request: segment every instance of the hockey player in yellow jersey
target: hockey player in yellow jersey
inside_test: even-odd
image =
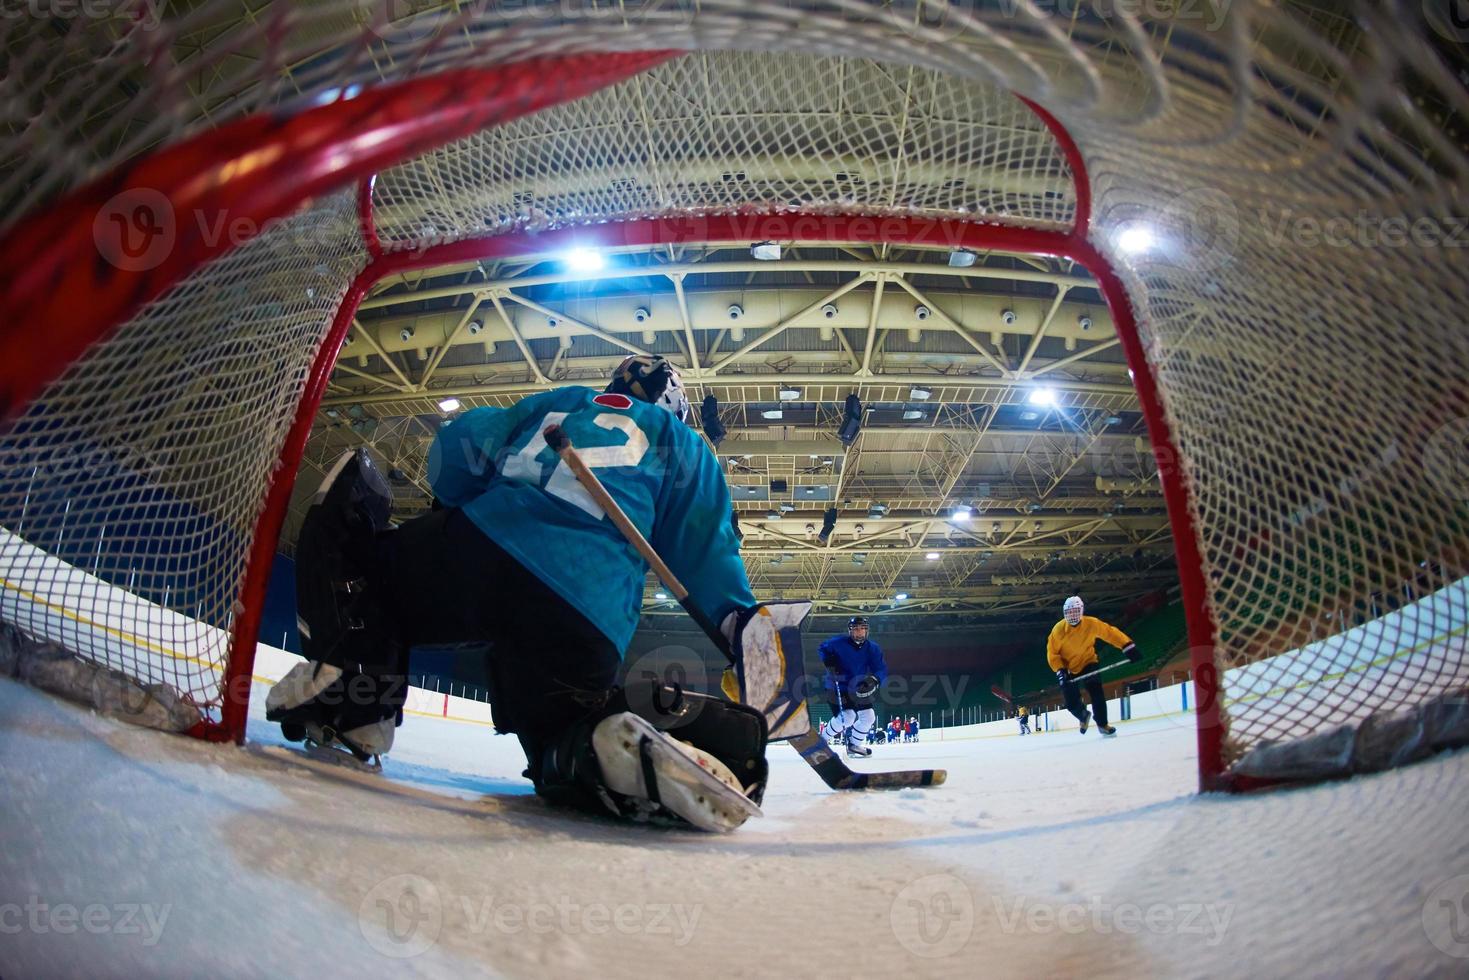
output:
[[[1081,733],[1085,734],[1094,713],[1099,733],[1106,737],[1115,735],[1115,727],[1108,725],[1106,700],[1102,685],[1097,678],[1089,678],[1084,682],[1093,709],[1090,713],[1082,706],[1079,685],[1072,679],[1095,667],[1099,663],[1095,647],[1099,639],[1120,649],[1131,662],[1140,656],[1133,641],[1119,629],[1095,617],[1084,615],[1084,605],[1080,596],[1071,596],[1063,603],[1063,619],[1054,626],[1049,636],[1047,653],[1049,666],[1055,671],[1067,708],[1079,721]]]

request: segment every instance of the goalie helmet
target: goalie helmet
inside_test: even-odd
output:
[[[677,371],[669,361],[658,355],[631,355],[623,360],[615,370],[605,392],[624,394],[666,409],[682,422],[686,422],[690,412],[690,407]]]
[[[1073,627],[1079,624],[1084,613],[1084,607],[1083,600],[1078,596],[1073,596],[1066,599],[1063,605],[1063,615],[1066,621]]]
[[[868,619],[862,616],[855,616],[849,619],[847,630],[848,637],[859,643],[865,642],[865,636],[861,642],[856,640],[852,635],[855,630],[859,628],[870,629]]]

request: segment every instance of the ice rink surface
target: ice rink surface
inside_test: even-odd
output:
[[[550,809],[529,792],[517,743],[482,726],[414,716],[405,723],[379,786],[369,777],[334,777],[265,753],[132,729],[7,680],[0,687],[0,977],[368,976],[647,977],[803,975],[928,976],[1463,976],[1469,973],[1469,755],[1458,753],[1378,776],[1250,797],[1196,796],[1192,716],[1123,723],[1113,741],[1069,731],[1042,735],[880,746],[864,769],[946,766],[951,779],[941,788],[870,793],[830,792],[789,748],[775,745],[764,817],[725,837],[633,826]],[[256,716],[249,737],[258,746],[280,743],[278,732]]]

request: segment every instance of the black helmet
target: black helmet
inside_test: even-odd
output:
[[[869,622],[867,618],[863,616],[855,616],[850,618],[847,627],[849,631],[859,626],[869,626]]]
[[[606,388],[607,392],[624,394],[665,408],[681,421],[687,421],[690,409],[678,372],[670,362],[658,355],[633,355],[624,359],[615,370],[611,381]]]

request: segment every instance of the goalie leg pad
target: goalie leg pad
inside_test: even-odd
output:
[[[308,660],[341,667],[383,671],[399,670],[403,651],[397,643],[376,580],[381,577],[376,535],[387,530],[392,492],[364,449],[342,454],[314,496],[298,538],[296,588],[297,612],[303,654]]]
[[[758,811],[769,773],[764,754],[766,731],[764,717],[753,709],[656,683],[610,692],[605,703],[539,750],[528,771],[540,795],[558,803],[637,820],[683,823],[705,830],[732,830]]]

